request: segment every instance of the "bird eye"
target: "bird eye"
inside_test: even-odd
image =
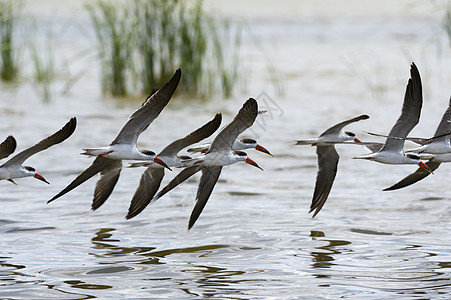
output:
[[[246,153],[242,151],[234,151],[234,155],[235,154],[239,156],[247,156],[247,153]]]
[[[148,150],[141,150],[142,153],[148,155],[155,155],[155,152]]]
[[[253,144],[257,143],[256,140],[247,138],[243,139],[242,138],[241,142],[247,144]]]
[[[419,156],[414,154],[409,153],[407,154],[406,155],[406,156],[412,159],[420,159],[420,157]]]
[[[352,132],[346,131],[345,133],[350,136],[353,137],[356,135]]]
[[[28,166],[24,166],[25,169],[29,171],[34,172],[36,171],[35,168]]]

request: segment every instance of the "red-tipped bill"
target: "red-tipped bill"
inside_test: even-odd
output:
[[[423,162],[419,162],[418,166],[419,164],[419,168],[420,167],[430,173],[433,174],[432,170]]]
[[[246,158],[245,163],[246,163],[258,168],[263,171],[263,170],[256,162],[249,158]]]
[[[34,178],[38,179],[48,184],[50,184],[44,177],[37,173],[35,173]]]
[[[271,156],[273,156],[267,149],[262,146],[258,144],[257,144],[255,148],[256,150],[267,154]]]
[[[154,162],[159,164],[168,169],[172,171],[172,169],[162,160],[157,156],[154,158]]]
[[[360,141],[356,136],[354,139],[354,142],[359,143],[361,143],[361,139]]]

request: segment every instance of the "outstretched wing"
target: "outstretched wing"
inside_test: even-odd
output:
[[[213,119],[204,125],[188,135],[183,138],[177,140],[172,143],[163,149],[158,155],[164,157],[164,156],[171,157],[176,156],[179,151],[188,146],[192,144],[197,143],[206,138],[212,135],[219,127],[221,123],[222,119],[222,115],[218,112]]]
[[[223,166],[215,166],[213,167],[206,167],[202,169],[202,175],[199,184],[196,198],[196,202],[190,217],[189,222],[188,229],[191,229],[197,220],[204,208],[209,198],[220,175]]]
[[[342,122],[337,124],[323,132],[320,136],[322,136],[330,134],[337,134],[341,131],[343,127],[348,126],[346,125],[362,120],[367,119],[370,117],[367,115],[361,115],[356,117]]]
[[[317,146],[318,165],[318,169],[315,186],[314,192],[310,209],[309,213],[315,210],[315,211],[312,217],[315,217],[319,212],[325,203],[331,190],[337,171],[337,167],[339,159],[339,156],[334,146],[332,144],[327,146]]]
[[[142,175],[140,181],[139,185],[133,197],[127,214],[125,219],[130,219],[134,217],[143,211],[148,205],[152,200],[159,188],[162,180],[164,176],[164,168],[147,168]]]
[[[95,188],[93,201],[91,207],[93,211],[99,208],[108,198],[111,194],[119,178],[122,167],[122,160],[113,160],[107,167],[100,171],[101,176],[97,183]]]
[[[52,135],[42,140],[30,148],[26,149],[14,156],[3,165],[4,166],[17,164],[20,165],[29,157],[54,145],[62,142],[72,135],[75,130],[77,122],[75,116],[66,123],[64,127]]]
[[[14,137],[10,135],[0,144],[0,159],[6,158],[7,157],[15,151],[17,145],[16,141]]]
[[[412,129],[418,124],[420,117],[423,99],[422,96],[422,86],[420,74],[415,64],[412,62],[410,72],[411,76],[409,80],[406,88],[402,110],[401,114],[396,123],[392,128],[385,142],[385,144],[381,151],[387,150],[392,151],[401,152],[403,149],[405,140],[396,138],[405,138]]]
[[[383,191],[387,191],[394,190],[406,187],[415,183],[423,179],[429,175],[431,174],[431,173],[420,167],[413,173],[412,173],[397,183],[383,190]],[[431,172],[432,172],[438,168],[441,163],[437,162],[430,161],[425,164],[430,168]]]
[[[98,155],[91,165],[91,166],[86,169],[81,173],[65,188],[59,193],[49,200],[47,203],[49,203],[69,192],[83,183],[98,173],[107,168],[111,165],[114,164],[115,160],[103,157]]]
[[[233,120],[224,128],[221,131],[212,142],[209,152],[219,151],[222,149],[231,149],[233,143],[238,136],[245,130],[251,126],[254,122],[258,114],[258,105],[256,100],[250,97],[245,103]]]
[[[191,166],[193,167],[188,167],[184,169],[174,178],[169,182],[167,186],[166,186],[159,192],[158,193],[151,202],[152,203],[154,202],[160,198],[174,188],[183,182],[196,173],[202,169],[202,167],[198,166]]]
[[[176,89],[179,83],[181,76],[181,70],[178,68],[172,78],[160,89],[149,96],[140,108],[133,112],[129,117],[127,121],[111,144],[136,144],[139,136],[150,124],[153,120],[157,118],[160,113],[168,103]]]
[[[450,96],[449,105],[442,117],[442,118],[434,134],[434,138],[432,138],[436,141],[439,137],[442,141],[443,140],[447,139],[448,141],[450,139],[451,129],[451,98]]]

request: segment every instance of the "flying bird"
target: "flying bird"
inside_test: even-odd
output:
[[[13,179],[25,177],[33,177],[46,183],[50,184],[43,176],[38,173],[34,167],[28,166],[23,166],[24,161],[31,156],[65,140],[72,135],[75,130],[77,122],[75,116],[67,122],[64,127],[52,135],[42,140],[36,144],[22,151],[14,156],[5,163],[0,166],[0,180],[5,179],[15,184]],[[10,135],[0,146],[0,159],[8,156],[13,153],[16,147],[16,140]]]
[[[237,139],[233,142],[232,149],[233,150],[237,150],[254,149],[261,152],[269,155],[272,156],[272,155],[266,148],[261,145],[254,139],[246,138],[242,138],[244,139]],[[211,143],[208,143],[187,149],[187,152],[196,153],[198,152],[205,153],[209,150]]]
[[[365,159],[387,164],[415,164],[429,172],[432,172],[428,166],[420,160],[418,155],[410,153],[405,153],[403,149],[404,147],[405,139],[410,131],[418,124],[420,116],[423,101],[422,94],[422,86],[420,74],[415,64],[411,63],[410,75],[411,75],[406,88],[402,110],[400,116],[388,135],[385,142],[380,150],[366,155],[354,157],[356,159]],[[381,146],[377,145],[376,149]]]
[[[164,175],[164,167],[158,164],[151,162],[143,162],[141,163],[132,163],[130,167],[141,166],[145,166],[149,167],[143,173],[138,187],[132,199],[126,219],[130,219],[134,217],[144,210],[154,197],[159,188]],[[219,128],[222,120],[222,115],[219,113],[209,122],[188,135],[173,142],[163,149],[158,155],[169,167],[177,167],[181,165],[184,160],[191,159],[191,157],[177,155],[181,150],[210,136]]]
[[[315,211],[312,217],[314,217],[320,212],[326,201],[331,190],[337,171],[339,156],[335,148],[334,144],[344,143],[351,141],[354,143],[361,143],[354,133],[347,131],[341,131],[345,126],[358,121],[368,119],[369,115],[361,115],[354,118],[339,123],[328,129],[315,139],[303,140],[296,141],[296,145],[309,145],[316,146],[318,168],[314,192],[309,213],[311,213],[314,209]]]
[[[385,191],[394,190],[406,187],[423,179],[426,177],[439,167],[442,162],[451,162],[451,146],[450,139],[451,123],[448,121],[451,120],[451,98],[449,99],[449,105],[442,118],[436,130],[433,138],[427,139],[415,139],[417,144],[418,143],[423,145],[418,148],[410,150],[408,151],[414,151],[418,153],[427,153],[432,154],[423,156],[424,157],[430,157],[429,161],[426,164],[432,172],[427,171],[420,167],[415,171],[397,183],[383,190]]]
[[[178,85],[181,77],[181,70],[178,68],[172,78],[160,89],[151,94],[142,105],[142,106],[131,114],[126,123],[119,132],[117,136],[108,147],[83,149],[85,155],[97,156],[92,164],[80,174],[65,188],[46,203],[49,203],[57,199],[80,185],[95,175],[100,173],[100,178],[96,184],[93,201],[91,206],[92,210],[98,209],[108,198],[111,194],[119,178],[122,167],[122,160],[148,160],[160,164],[165,167],[169,168],[153,151],[145,150],[140,150],[136,145],[138,139],[140,135],[160,113],[170,100]]]
[[[245,152],[241,151],[233,151],[232,148],[233,143],[239,135],[253,124],[258,113],[258,105],[256,99],[250,98],[245,103],[233,120],[225,127],[220,132],[213,141],[209,149],[205,155],[184,162],[186,168],[179,173],[172,181],[155,196],[154,202],[175,187],[199,171],[203,171],[201,177],[198,187],[195,204],[189,220],[188,229],[191,229],[197,220],[205,206],[213,190],[220,175],[223,166],[232,164],[242,161],[261,169],[253,160],[249,158]]]

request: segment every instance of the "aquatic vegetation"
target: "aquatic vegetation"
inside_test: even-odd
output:
[[[13,34],[18,13],[19,13],[22,7],[22,1],[4,0],[0,0],[0,78],[5,81],[11,81],[17,78],[18,72],[18,65],[17,50],[14,45]]]
[[[451,4],[446,10],[445,15],[443,21],[443,26],[448,36],[449,42],[451,47]]]
[[[48,34],[46,42],[46,47],[45,51],[41,51],[35,44],[30,46],[31,56],[34,68],[33,81],[35,88],[39,93],[41,97],[44,101],[49,101],[51,97],[51,84],[55,77],[55,70],[53,56],[52,41],[51,34]]]
[[[102,82],[103,90],[114,95],[127,95],[127,86],[132,86],[145,94],[157,87],[179,67],[188,75],[184,77],[179,87],[180,91],[201,96],[207,96],[219,90],[227,97],[231,95],[238,72],[237,70],[240,44],[240,35],[231,31],[228,23],[217,21],[207,14],[202,6],[202,1],[197,1],[188,5],[188,1],[180,0],[134,0],[127,2],[114,3],[101,0],[87,6],[96,31],[102,68]]]
[[[114,4],[109,1],[99,1],[94,4],[90,3],[86,6],[90,14],[95,29],[98,42],[98,49],[101,62],[102,76],[102,89],[104,93],[110,93],[116,96],[122,96],[127,94],[127,72],[131,66],[132,58],[133,36],[134,22],[130,16],[129,7],[124,4]]]

